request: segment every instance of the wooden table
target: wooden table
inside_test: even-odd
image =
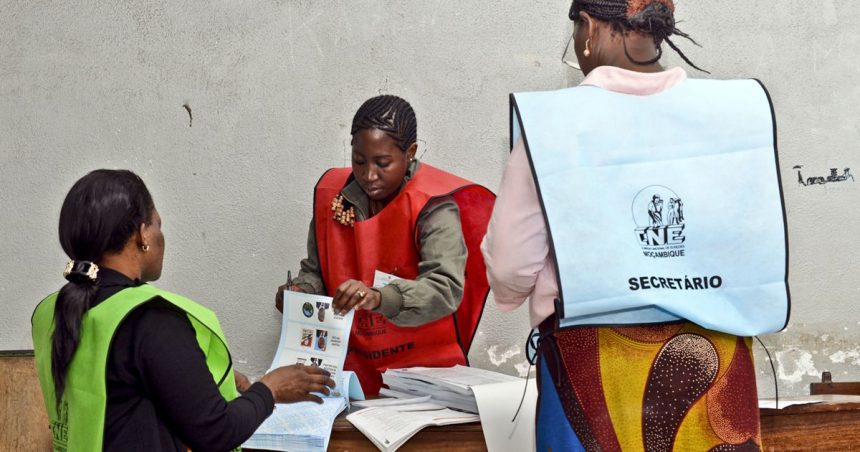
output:
[[[762,445],[766,451],[841,451],[860,450],[860,396],[834,395],[820,395],[791,399],[825,400],[821,403],[791,406],[781,409],[761,409]],[[426,428],[409,440],[400,450],[409,451],[442,450],[447,451],[486,451],[480,423],[471,423],[441,427]],[[341,415],[336,421],[332,433],[329,450],[336,451],[376,451],[375,447]]]
[[[480,422],[452,425],[440,427],[429,427],[422,430],[405,443],[398,451],[443,451],[447,452],[474,451],[487,451]],[[378,449],[342,415],[335,420],[329,445],[329,451],[374,451]]]
[[[823,403],[791,406],[780,410],[761,409],[762,437],[765,451],[800,451],[805,450],[838,451],[860,450],[860,396],[832,395],[807,396],[807,399],[825,400]],[[0,425],[0,450],[42,451],[50,449],[50,434],[39,387],[35,374],[32,353],[0,352]],[[426,428],[407,442],[401,450],[486,451],[480,422],[442,427]],[[341,415],[337,419],[333,428],[329,449],[337,451],[374,451],[375,447]]]
[[[762,440],[764,449],[768,451],[799,451],[803,450],[840,451],[860,450],[860,396],[838,395],[818,395],[791,399],[825,400],[821,403],[789,406],[780,410],[772,409],[762,409],[760,414],[761,418]]]

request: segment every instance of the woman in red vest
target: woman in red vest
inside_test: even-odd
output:
[[[377,394],[382,383],[381,374],[385,369],[419,366],[442,367],[468,363],[466,356],[488,292],[485,267],[478,249],[494,203],[494,195],[483,187],[418,161],[415,157],[417,149],[417,124],[414,112],[408,102],[396,96],[384,95],[367,100],[356,112],[352,125],[352,167],[329,169],[315,187],[314,214],[308,237],[308,257],[301,262],[301,271],[289,290],[332,296],[335,310],[344,313],[356,308],[345,368],[356,372],[366,393]],[[399,278],[381,287],[373,287],[377,270]],[[278,289],[275,306],[282,310],[285,285]]]

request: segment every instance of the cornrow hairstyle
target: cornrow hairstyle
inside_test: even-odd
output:
[[[379,129],[394,139],[400,149],[404,152],[417,141],[417,122],[414,111],[407,101],[397,96],[391,95],[381,95],[367,100],[360,107],[353,118],[351,133],[353,137],[358,132],[365,129]]]
[[[687,39],[699,47],[699,44],[688,35],[677,28],[674,16],[674,5],[673,0],[573,0],[568,17],[573,21],[579,21],[579,13],[583,11],[596,18],[610,23],[614,31],[624,34],[631,31],[651,35],[658,50],[657,54],[652,60],[641,61],[635,60],[628,52],[625,41],[623,41],[625,54],[633,63],[640,65],[648,65],[657,62],[662,56],[661,42],[665,41],[690,66],[702,72],[710,73],[691,62],[688,58],[670,39],[670,35],[676,35]]]

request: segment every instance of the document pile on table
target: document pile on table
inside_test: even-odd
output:
[[[347,400],[343,397],[325,397],[322,405],[311,402],[303,402],[288,404],[276,404],[274,412],[243,445],[242,448],[300,452],[310,452],[327,450],[333,423],[337,415],[347,407]]]
[[[244,448],[299,452],[326,451],[336,416],[349,406],[349,400],[364,400],[364,395],[355,373],[342,370],[353,317],[352,309],[346,316],[335,315],[331,306],[332,299],[328,297],[285,291],[282,328],[279,346],[269,370],[292,364],[315,365],[330,371],[337,385],[328,397],[318,393],[324,403],[304,402],[285,404],[276,404],[272,414],[243,445]]]
[[[383,382],[390,387],[381,389],[380,395],[388,398],[356,402],[352,405],[365,408],[348,414],[347,419],[383,452],[393,452],[425,427],[475,422],[481,421],[486,443],[490,452],[514,450],[527,451],[534,449],[534,419],[536,390],[533,379],[529,381],[495,372],[463,366],[448,368],[427,368],[389,369],[383,375]],[[517,402],[525,400],[521,408]]]
[[[372,442],[376,447],[385,452],[392,452],[396,450],[424,427],[476,422],[480,420],[478,415],[452,410],[428,401],[429,397],[403,399],[383,399],[357,402],[353,405],[366,407],[348,415],[347,419]]]
[[[478,414],[478,407],[472,387],[474,386],[510,382],[523,382],[519,378],[496,372],[465,366],[458,365],[450,368],[435,368],[419,367],[400,369],[389,369],[383,373],[383,383],[388,386],[389,390],[384,389],[379,393],[384,396],[402,397],[430,396],[431,402],[451,408]]]

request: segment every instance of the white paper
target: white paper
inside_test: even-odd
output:
[[[327,450],[333,424],[336,416],[348,406],[348,401],[346,397],[330,397],[323,397],[323,403],[319,404],[312,402],[302,402],[287,404],[276,404],[272,415],[263,422],[249,439],[242,445],[246,448],[280,451],[301,452],[321,452]],[[363,398],[363,394],[354,372],[343,371],[343,381],[338,383],[344,390]]]
[[[354,402],[353,405],[363,408],[385,406],[391,406],[422,403],[430,401],[430,395],[421,397],[395,398],[384,398]]]
[[[284,308],[281,333],[278,349],[269,370],[293,364],[317,365],[330,372],[337,383],[342,381],[342,370],[345,359],[354,313],[351,309],[345,316],[337,315],[332,308],[332,297],[322,296],[284,290]],[[338,394],[341,388],[337,388]]]
[[[421,397],[423,396],[418,396],[404,392],[400,391],[393,390],[383,387],[381,387],[379,394],[380,396],[401,399],[412,399],[417,397]]]
[[[477,403],[484,436],[489,452],[525,451],[535,451],[535,425],[537,394],[535,379],[528,379],[528,384],[523,380],[472,386]],[[514,421],[514,417],[525,389],[526,390],[522,405]]]
[[[402,279],[392,274],[386,273],[375,269],[373,285],[373,288],[379,289],[387,285],[392,281]]]
[[[453,391],[463,394],[470,394],[470,386],[515,381],[519,381],[519,378],[500,373],[467,366],[457,365],[449,368],[439,368],[417,367],[402,369],[388,369],[392,376],[412,379],[441,386]]]
[[[387,452],[394,451],[402,445],[424,427],[434,425],[447,425],[472,422],[478,421],[478,416],[459,412],[445,408],[429,410],[409,411],[409,405],[394,407],[379,407],[367,408],[348,415],[347,419],[380,449]]]
[[[811,404],[824,402],[826,399],[816,396],[803,396],[799,397],[781,398],[778,401],[778,408],[776,405],[776,399],[759,399],[759,408],[762,409],[766,408],[769,409],[773,409],[777,408],[782,409],[792,405]]]

